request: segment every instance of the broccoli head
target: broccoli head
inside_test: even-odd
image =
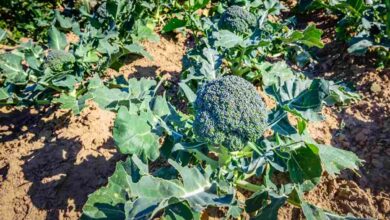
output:
[[[236,76],[227,76],[211,81],[202,86],[198,91],[195,103],[195,120],[193,126],[194,134],[201,140],[211,144],[222,145],[232,150],[239,150],[250,141],[255,141],[262,137],[267,125],[267,112],[263,101],[252,84],[240,77]]]
[[[251,13],[243,8],[239,6],[234,5],[226,9],[224,13],[221,16],[221,18],[218,24],[219,28],[227,30],[238,33],[247,33],[249,32],[256,26],[257,22],[257,18]]]
[[[73,69],[75,63],[75,59],[74,55],[68,52],[60,50],[51,50],[48,54],[46,58],[46,60],[45,67],[48,68],[54,72],[61,72],[71,70]]]

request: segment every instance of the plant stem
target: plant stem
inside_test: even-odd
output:
[[[244,180],[239,180],[235,182],[236,186],[249,191],[253,192],[257,192],[262,190],[266,188],[263,186],[258,185],[250,183]]]

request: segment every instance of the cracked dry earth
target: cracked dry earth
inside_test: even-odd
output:
[[[81,208],[87,199],[87,195],[108,182],[107,178],[114,172],[115,163],[122,157],[116,152],[111,134],[114,114],[100,109],[93,104],[78,116],[73,116],[68,112],[52,108],[30,109],[0,108],[0,219],[8,220],[17,219],[78,219],[81,214]],[[356,71],[351,79],[363,99],[344,108],[325,108],[326,121],[310,124],[310,132],[317,141],[355,152],[366,162],[359,172],[359,176],[351,172],[343,172],[340,178],[325,176],[315,190],[306,195],[307,200],[323,208],[339,214],[352,214],[359,217],[369,217],[381,219],[390,219],[389,179],[390,165],[389,159],[390,129],[389,70],[379,72],[353,65],[351,66],[324,71],[321,75],[331,78],[341,72]],[[119,74],[141,76],[151,76],[167,74],[174,75],[181,71],[181,59],[185,51],[184,40],[162,38],[160,43],[146,43],[147,50],[155,57],[153,61],[144,58],[135,60],[112,74]],[[303,219],[301,212],[287,205],[279,211],[279,219]],[[205,213],[202,219],[219,219],[218,215],[214,213]]]

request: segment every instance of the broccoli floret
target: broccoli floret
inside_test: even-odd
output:
[[[219,28],[227,30],[238,33],[247,33],[249,32],[256,26],[257,22],[257,18],[251,13],[243,8],[239,6],[234,5],[226,9],[226,10],[222,15],[218,24]]]
[[[267,125],[267,111],[264,103],[252,84],[240,77],[236,76],[226,76],[221,78],[211,81],[202,86],[198,91],[195,103],[195,120],[193,126],[194,134],[201,140],[211,144],[222,145],[232,150],[238,150],[247,144],[248,141],[255,141],[262,137]]]
[[[74,55],[68,52],[60,50],[51,50],[48,54],[46,58],[46,60],[45,67],[48,68],[54,72],[60,72],[72,70],[76,61]]]

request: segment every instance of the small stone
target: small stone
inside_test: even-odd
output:
[[[379,93],[381,90],[381,86],[377,83],[375,82],[371,85],[370,90],[375,93]]]

